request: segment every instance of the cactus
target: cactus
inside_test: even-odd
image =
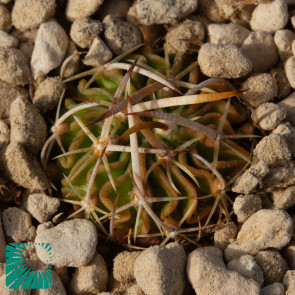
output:
[[[204,230],[211,231],[216,224],[224,223],[230,219],[229,204],[231,200],[227,194],[232,184],[249,163],[251,140],[253,133],[253,126],[248,122],[247,109],[239,100],[241,91],[237,91],[225,80],[212,78],[198,84],[199,74],[197,62],[189,64],[185,57],[176,56],[172,63],[169,58],[150,53],[135,54],[130,52],[109,63],[69,78],[65,82],[80,80],[77,85],[66,90],[69,97],[59,103],[52,135],[47,141],[42,151],[41,160],[45,167],[55,141],[61,153],[54,158],[63,176],[61,182],[63,201],[74,204],[74,211],[69,218],[82,214],[96,223],[102,232],[124,244],[146,246],[167,242],[170,238],[185,242],[194,243],[198,242]]]

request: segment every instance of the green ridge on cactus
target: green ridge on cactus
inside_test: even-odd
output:
[[[190,243],[197,243],[202,230],[211,228],[216,224],[224,223],[230,219],[228,192],[233,182],[249,164],[249,148],[254,129],[248,119],[246,107],[237,98],[241,92],[233,89],[227,81],[220,79],[209,79],[198,84],[199,75],[197,63],[188,64],[185,58],[176,57],[171,65],[167,59],[151,53],[134,54],[130,53],[123,61],[117,61],[71,77],[68,81],[80,80],[76,89],[70,93],[71,97],[63,100],[58,107],[55,124],[52,128],[53,133],[46,143],[42,152],[42,162],[45,167],[55,140],[58,144],[61,154],[56,157],[57,164],[64,176],[62,180],[62,193],[65,201],[74,204],[74,211],[70,217],[82,215],[93,220],[106,235],[125,243],[147,246],[166,242],[171,238]]]

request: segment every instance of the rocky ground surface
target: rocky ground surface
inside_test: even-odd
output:
[[[295,40],[295,0],[258,1],[228,0],[56,0],[0,0],[0,197],[1,201],[0,236],[0,294],[61,294],[122,295],[240,294],[287,295],[295,294]],[[54,109],[64,88],[62,79],[76,73],[80,63],[90,66],[99,65],[109,61],[114,57],[143,42],[143,38],[139,23],[153,33],[161,32],[170,54],[186,53],[190,50],[189,43],[180,39],[197,40],[203,44],[199,50],[198,61],[202,72],[207,76],[225,78],[239,83],[241,89],[250,89],[243,94],[253,110],[252,117],[264,131],[265,135],[254,148],[252,165],[233,186],[233,191],[238,194],[233,204],[234,220],[215,232],[212,245],[198,248],[188,253],[177,243],[170,243],[165,246],[153,246],[141,252],[110,248],[100,241],[96,228],[90,221],[79,219],[64,221],[60,200],[49,196],[47,190],[50,186],[39,162],[40,151],[50,131],[44,118]],[[10,290],[5,287],[5,244],[11,242],[50,242],[52,246],[52,287],[47,290]],[[28,253],[28,261],[36,267],[48,263],[48,256],[39,248]],[[60,66],[71,55],[66,68]]]

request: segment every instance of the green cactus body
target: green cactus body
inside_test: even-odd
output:
[[[131,237],[135,244],[145,245],[158,244],[172,237],[187,241],[196,241],[201,226],[206,227],[219,220],[219,222],[229,219],[227,191],[232,181],[247,164],[249,153],[246,146],[240,146],[241,137],[251,135],[254,130],[247,121],[247,111],[236,97],[230,100],[219,100],[214,91],[227,91],[229,97],[238,93],[222,82],[213,83],[207,91],[213,92],[212,98],[205,98],[204,102],[195,104],[187,103],[184,94],[183,99],[184,105],[181,105],[180,94],[166,86],[157,85],[149,95],[141,93],[139,101],[133,104],[137,91],[156,81],[133,70],[116,104],[112,103],[115,94],[126,73],[122,66],[110,70],[107,66],[96,69],[99,73],[89,88],[84,78],[79,81],[77,89],[71,95],[80,99],[65,99],[62,109],[63,114],[72,114],[65,117],[55,135],[63,152],[56,161],[64,176],[62,183],[62,194],[66,201],[73,203],[76,210],[73,215],[80,212],[97,223],[101,230],[124,243]],[[197,85],[198,75],[197,65],[186,67],[184,60],[178,59],[168,70],[165,58],[152,54],[127,56],[125,64],[130,64],[137,58],[137,68],[145,69],[164,79],[184,92]],[[169,100],[171,106],[160,108],[148,106],[148,103],[177,96],[175,105]],[[120,111],[97,122],[92,122],[107,111],[119,105],[119,101],[128,102]],[[201,130],[196,127],[186,126],[188,121],[198,123],[207,129]],[[164,112],[175,117],[166,119],[162,116]],[[77,107],[89,104],[89,107],[76,111]],[[186,122],[178,122],[179,118],[184,118]],[[106,129],[107,138],[102,137]]]

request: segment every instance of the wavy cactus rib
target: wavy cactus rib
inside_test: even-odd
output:
[[[77,75],[67,80],[67,82],[80,79],[76,91],[70,93],[71,99],[64,99],[64,105],[59,104],[55,123],[52,129],[53,134],[48,140],[41,154],[43,166],[45,167],[55,139],[62,153],[55,158],[65,178],[61,182],[64,201],[73,204],[75,210],[69,217],[73,217],[82,213],[97,223],[102,232],[124,243],[129,243],[145,246],[167,242],[171,238],[196,243],[201,235],[201,231],[229,219],[228,203],[230,199],[227,194],[231,182],[249,162],[249,153],[246,146],[240,144],[242,138],[254,138],[252,126],[247,122],[247,112],[236,97],[242,92],[235,90],[223,79],[209,79],[197,84],[198,76],[198,63],[193,63],[185,67],[185,61],[175,57],[174,64],[168,64],[167,59],[153,54],[131,54],[126,57],[124,62],[116,61]],[[165,76],[169,71],[175,78]],[[92,75],[88,82],[83,78]]]

